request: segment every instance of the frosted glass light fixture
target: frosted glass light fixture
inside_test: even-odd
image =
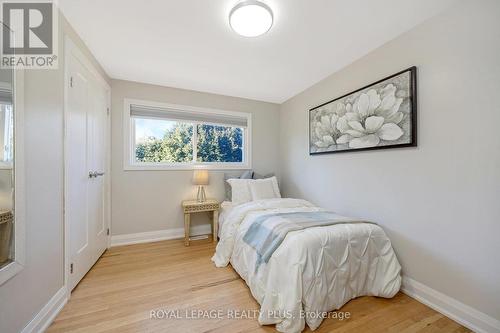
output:
[[[254,0],[245,0],[238,3],[231,11],[229,15],[229,22],[232,29],[241,36],[248,37],[257,37],[269,31],[273,24],[273,13],[270,7],[260,1]]]

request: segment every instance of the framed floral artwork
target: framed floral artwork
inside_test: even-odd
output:
[[[417,145],[417,115],[416,66],[407,69],[345,95],[325,103],[309,110],[309,155],[329,153],[415,146]]]

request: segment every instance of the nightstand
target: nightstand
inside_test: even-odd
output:
[[[212,199],[208,199],[203,202],[199,202],[195,200],[186,200],[182,202],[182,205],[184,213],[185,242],[185,246],[189,246],[190,221],[192,213],[206,212],[211,213],[212,218],[212,222],[213,242],[217,242],[218,228],[218,216],[219,212],[220,204],[217,200]]]

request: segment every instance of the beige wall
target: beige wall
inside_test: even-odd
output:
[[[10,210],[12,207],[13,198],[12,200],[12,169],[0,169],[0,210]]]
[[[26,222],[26,266],[19,274],[0,286],[0,332],[5,333],[20,332],[64,284],[63,266],[63,146],[64,44],[64,34],[68,34],[96,66],[99,66],[64,18],[60,15],[59,26],[59,70],[33,70],[25,71],[25,121],[24,128],[25,132]]]
[[[260,173],[278,172],[278,127],[279,112],[278,105],[238,98],[178,89],[118,80],[112,80],[112,235],[119,235],[184,227],[181,205],[181,200],[194,198],[196,189],[191,183],[192,171],[123,171],[123,102],[125,98],[130,98],[185,105],[252,113],[252,153],[253,169]],[[210,171],[210,185],[206,188],[208,197],[223,199],[224,195],[223,175],[224,171]],[[200,214],[194,221],[194,225],[208,223],[207,216]]]
[[[500,2],[492,0],[476,1],[463,1],[451,9],[408,32],[289,100],[281,106],[280,169],[284,192],[288,196],[306,198],[320,205],[346,215],[357,216],[378,222],[387,232],[402,264],[405,275],[500,320],[500,266],[498,262],[500,226],[500,141],[498,126],[500,122],[500,19]],[[413,65],[418,66],[418,109],[419,141],[416,148],[308,156],[308,109]]]

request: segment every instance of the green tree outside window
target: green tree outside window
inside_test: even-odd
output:
[[[243,132],[242,128],[201,124],[197,125],[188,124],[179,122],[167,130],[162,139],[154,137],[150,137],[143,141],[136,144],[136,160],[139,162],[148,162],[156,163],[161,162],[174,163],[191,162],[193,159],[193,130],[197,130],[197,151],[196,162],[243,162]]]

